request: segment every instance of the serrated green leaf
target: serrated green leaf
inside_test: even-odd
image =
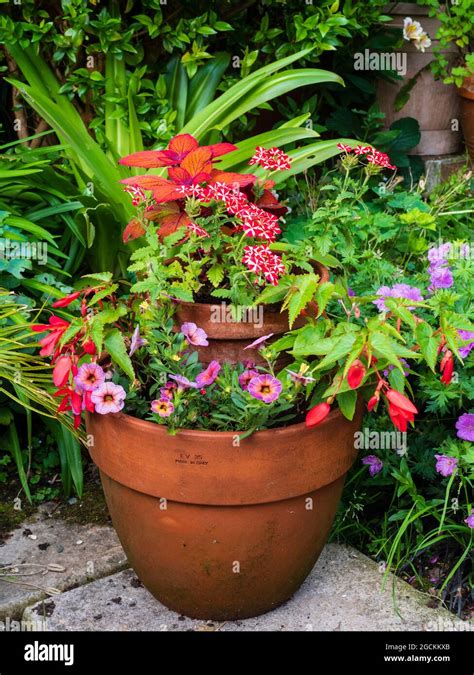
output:
[[[315,370],[319,370],[332,365],[349,353],[355,342],[357,337],[353,332],[345,334],[340,338],[339,338],[331,350],[318,365]]]
[[[120,331],[116,328],[113,328],[105,337],[104,342],[104,346],[106,350],[115,364],[133,381],[135,378],[133,367],[124,342],[124,338]]]
[[[60,341],[60,347],[66,344],[72,339],[80,332],[83,327],[83,321],[78,319],[73,321],[63,334]]]
[[[222,264],[217,263],[212,265],[207,272],[207,277],[211,284],[215,287],[219,286],[224,277],[224,268]]]
[[[301,312],[314,297],[318,285],[319,277],[313,274],[299,276],[297,281],[298,285],[285,300],[284,307],[287,306],[289,313],[289,326],[292,327],[294,322]]]
[[[93,299],[89,302],[89,306],[96,304],[100,300],[113,293],[118,289],[118,284],[116,283],[101,290],[94,294]]]
[[[433,335],[433,331],[430,325],[426,322],[422,322],[417,325],[415,331],[415,335],[420,348],[421,353],[430,369],[435,373],[436,361],[437,361],[438,341]]]
[[[315,295],[315,300],[318,306],[317,318],[319,318],[324,311],[330,299],[334,292],[334,284],[330,282],[324,282],[317,287]]]

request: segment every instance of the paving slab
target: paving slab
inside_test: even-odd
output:
[[[44,620],[49,631],[286,631],[341,631],[474,630],[474,624],[466,624],[444,609],[432,609],[426,605],[433,598],[418,592],[401,580],[390,574],[385,590],[381,591],[382,575],[377,564],[353,548],[330,543],[325,548],[320,559],[305,583],[289,602],[265,615],[247,620],[223,622],[198,621],[186,618],[169,610],[156,600],[142,585],[132,570],[123,571],[39,603],[25,610],[23,620],[31,622]],[[396,584],[397,609],[393,606],[392,583]]]
[[[16,529],[0,548],[0,620],[21,618],[24,608],[44,598],[114,573],[127,567],[126,556],[112,527],[94,524],[75,524],[51,517],[47,510],[43,509]]]

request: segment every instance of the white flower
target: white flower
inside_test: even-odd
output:
[[[421,25],[418,21],[414,21],[411,17],[406,17],[404,20],[403,36],[405,40],[418,40],[422,35],[424,31]]]
[[[415,47],[420,51],[424,53],[425,49],[429,48],[432,44],[431,40],[427,34],[423,33],[419,39],[415,40]]]

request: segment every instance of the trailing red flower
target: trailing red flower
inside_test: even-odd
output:
[[[370,412],[375,408],[379,401],[380,397],[378,393],[375,393],[369,400],[367,404],[367,408],[368,412]]]
[[[70,356],[63,355],[58,358],[54,367],[53,372],[53,382],[56,387],[62,387],[68,381],[71,371],[73,363]]]
[[[81,291],[77,291],[65,296],[62,298],[54,302],[52,305],[53,308],[60,308],[68,306],[70,304],[80,296],[82,292]]]
[[[32,330],[36,332],[49,332],[49,334],[38,341],[42,348],[39,355],[43,356],[51,356],[62,336],[69,326],[69,322],[64,320],[57,316],[54,315],[49,318],[49,324],[37,324],[32,326]]]
[[[328,415],[330,411],[330,405],[324,401],[323,403],[318,404],[309,411],[306,416],[305,423],[307,427],[313,427],[318,425],[323,422]]]
[[[366,374],[366,369],[362,362],[357,358],[350,367],[347,374],[347,380],[349,385],[351,389],[355,389],[359,387]]]
[[[82,344],[82,347],[85,353],[91,355],[95,355],[96,353],[96,348],[95,344],[91,338],[87,338]]]
[[[441,360],[440,365],[440,372],[442,373],[441,382],[447,385],[451,383],[454,370],[454,360],[452,352],[448,349]]]
[[[396,390],[388,389],[385,394],[389,402],[389,415],[395,427],[404,433],[407,429],[409,422],[414,422],[414,418],[418,411],[414,404],[405,396]]]

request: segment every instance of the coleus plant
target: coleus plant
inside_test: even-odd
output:
[[[149,173],[124,179],[125,188],[131,195],[138,213],[124,230],[124,242],[141,237],[147,242],[132,254],[132,264],[129,269],[137,278],[132,291],[149,293],[153,301],[171,296],[184,301],[203,301],[221,298],[239,306],[250,306],[266,287],[278,285],[281,276],[298,269],[299,275],[307,274],[308,278],[299,280],[305,287],[309,283],[315,292],[318,280],[304,250],[298,255],[276,241],[281,233],[281,218],[288,211],[272,190],[275,185],[272,174],[292,168],[289,156],[279,149],[258,147],[249,164],[262,166],[267,175],[261,179],[251,173],[235,173],[219,170],[218,165],[221,156],[238,149],[229,143],[201,146],[189,133],[172,138],[166,150],[140,152],[120,159],[127,166],[167,170],[167,178]]]

